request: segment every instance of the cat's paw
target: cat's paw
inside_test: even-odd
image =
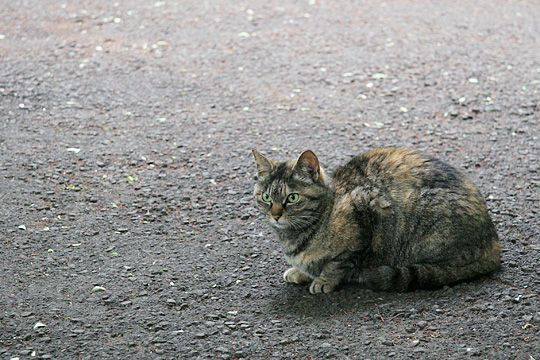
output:
[[[319,279],[321,278],[315,278],[317,279],[313,280],[310,286],[309,290],[311,294],[327,293],[331,292],[337,287],[336,283],[325,280]]]
[[[294,267],[292,267],[287,270],[283,273],[283,278],[287,283],[302,284],[308,283],[311,280],[310,277],[298,269]]]

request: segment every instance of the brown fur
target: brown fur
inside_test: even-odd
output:
[[[438,160],[410,149],[398,148],[383,148],[369,151],[354,158],[347,164],[337,169],[332,179],[325,175],[315,154],[309,150],[304,152],[297,161],[282,162],[270,161],[254,150],[260,178],[254,189],[260,208],[268,217],[285,248],[286,258],[293,267],[284,274],[285,281],[299,283],[311,279],[310,293],[329,292],[342,282],[356,282],[373,289],[403,291],[418,288],[438,287],[473,278],[497,269],[500,263],[500,245],[484,201],[477,188],[456,169]],[[271,204],[260,199],[264,193],[271,199]],[[300,200],[295,203],[289,202],[297,196]],[[281,213],[275,218],[277,207]]]

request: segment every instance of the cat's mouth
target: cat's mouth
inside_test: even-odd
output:
[[[289,228],[290,224],[287,222],[278,220],[270,219],[270,221],[269,221],[271,226],[277,229],[284,229]]]

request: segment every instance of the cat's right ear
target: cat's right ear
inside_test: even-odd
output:
[[[271,161],[255,149],[251,149],[254,156],[256,163],[258,171],[258,175],[259,177],[263,177],[268,176],[271,171],[273,168]]]

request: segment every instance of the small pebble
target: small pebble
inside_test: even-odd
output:
[[[424,329],[427,325],[428,323],[426,321],[420,320],[422,321],[418,321],[417,324],[418,328],[420,329]]]
[[[46,327],[47,326],[43,323],[38,321],[33,327],[34,330],[36,330],[40,328]]]

